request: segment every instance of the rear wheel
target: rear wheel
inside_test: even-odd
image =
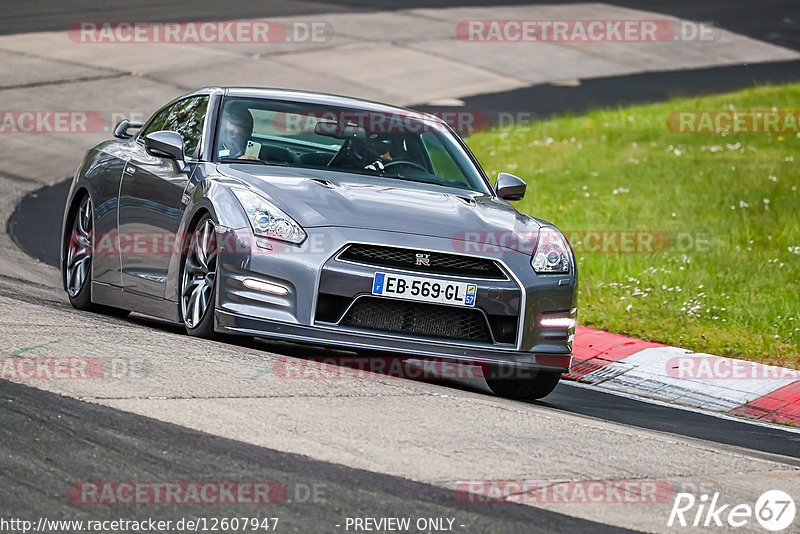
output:
[[[108,306],[96,304],[91,301],[91,272],[93,245],[93,218],[92,203],[89,195],[84,195],[77,204],[77,208],[72,211],[69,227],[70,231],[65,237],[63,271],[69,300],[73,307],[80,310],[97,312],[124,318],[130,311]]]
[[[181,274],[180,301],[181,316],[188,334],[196,337],[209,338],[215,337],[214,324],[215,292],[217,268],[217,242],[215,225],[209,214],[205,214],[197,223],[194,230],[191,234],[187,245]]]
[[[562,375],[560,372],[548,372],[540,371],[535,377],[522,379],[518,378],[514,379],[486,377],[487,386],[496,394],[505,397],[523,400],[534,400],[543,398],[550,394],[556,387]]]

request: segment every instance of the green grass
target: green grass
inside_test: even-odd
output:
[[[773,424],[777,424],[787,426],[793,427],[800,428],[800,425],[796,423],[789,421],[780,420],[776,419],[772,419],[771,421]]]
[[[667,128],[667,116],[677,110],[792,109],[800,108],[800,84],[761,87],[729,94],[672,100],[664,103],[598,111],[579,116],[569,116],[475,134],[467,142],[490,175],[508,171],[528,180],[528,193],[517,209],[555,223],[565,232],[575,248],[580,275],[579,320],[585,325],[714,354],[800,368],[800,247],[800,158],[800,138],[795,134],[678,134]],[[656,237],[657,251],[648,253],[591,253],[581,250],[580,231],[638,231],[670,236],[669,243]]]

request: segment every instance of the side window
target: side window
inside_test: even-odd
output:
[[[171,110],[171,108],[166,108],[158,113],[140,134],[140,138],[144,139],[143,138],[147,135],[154,132],[163,130],[165,128],[162,127],[167,117]]]
[[[155,131],[168,130],[180,133],[184,140],[184,152],[190,156],[196,156],[196,151],[198,147],[202,133],[203,124],[209,97],[206,95],[202,95],[185,99],[160,112],[141,135],[143,137]]]

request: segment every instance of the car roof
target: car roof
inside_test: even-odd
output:
[[[182,96],[182,98],[198,94],[206,94],[217,91],[222,91],[223,95],[248,98],[258,98],[321,105],[327,105],[335,107],[342,107],[379,113],[395,113],[406,114],[410,113],[443,123],[442,119],[432,114],[410,109],[357,98],[316,92],[277,88],[243,87],[205,87]]]

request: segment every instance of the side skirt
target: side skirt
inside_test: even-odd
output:
[[[120,287],[101,282],[92,281],[92,302],[104,305],[125,309],[166,320],[175,323],[180,323],[177,302],[161,299],[138,293],[124,290]]]

